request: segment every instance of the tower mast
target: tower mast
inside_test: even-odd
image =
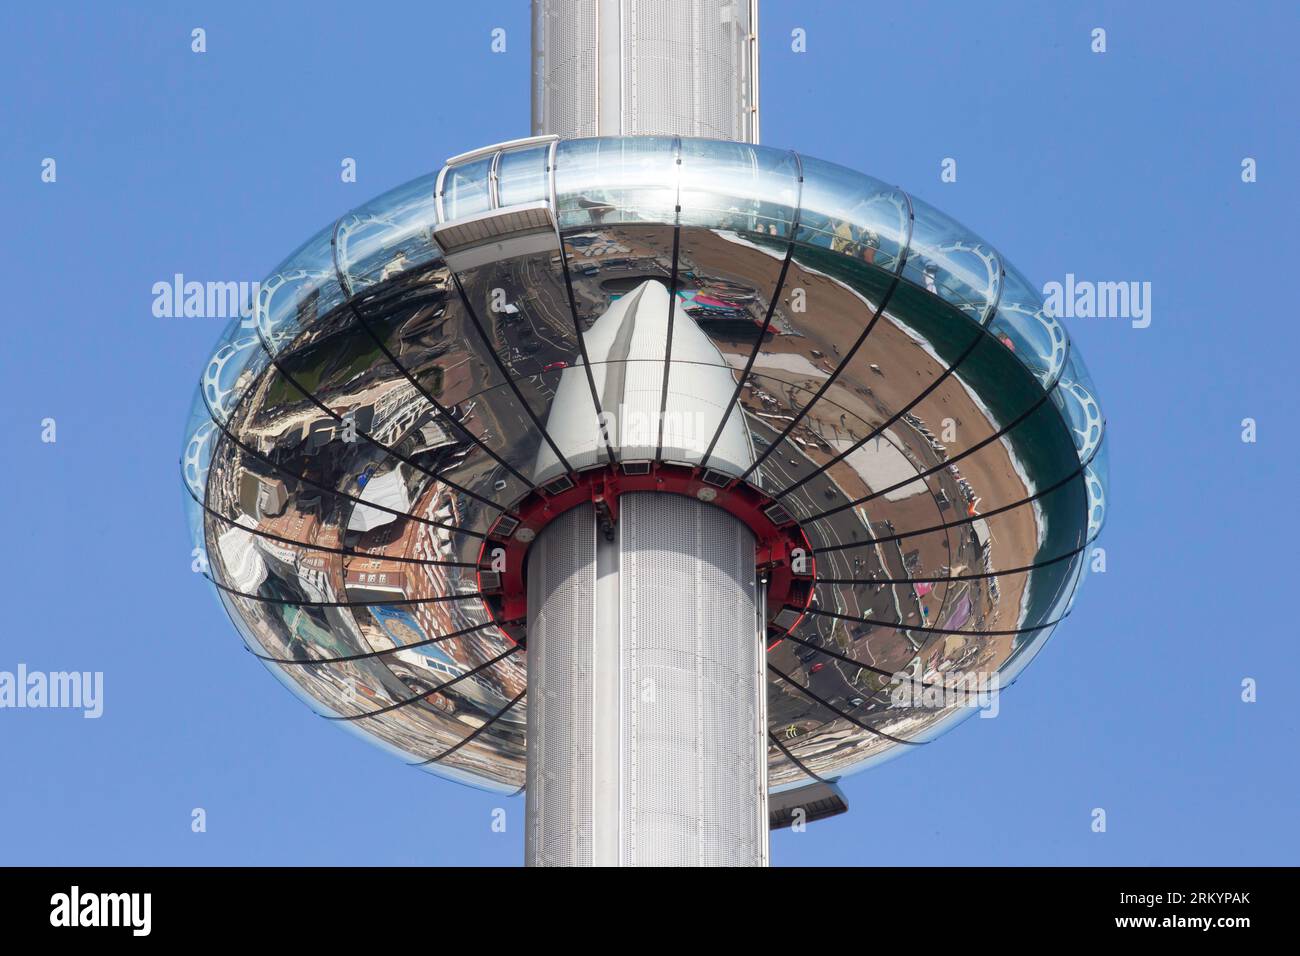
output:
[[[553,134],[564,138],[631,135],[676,135],[755,143],[759,142],[757,0],[533,0],[532,87],[532,134]]]
[[[763,588],[755,572],[755,535],[737,518],[692,496],[638,492],[617,499],[614,510],[579,506],[544,528],[528,557],[528,722],[526,859],[529,865],[766,865],[768,850]],[[751,143],[758,141],[756,0],[533,0],[533,133],[574,137],[649,135],[702,137]],[[735,382],[724,360],[690,321],[671,322],[670,289],[650,281],[615,304],[586,333],[589,357],[602,379],[605,403],[626,427],[701,417],[691,405],[712,392],[729,403]],[[561,425],[593,413],[582,369],[568,369],[551,412],[552,434],[581,432]],[[666,353],[678,361],[696,358],[694,381],[664,391],[638,386],[663,380]],[[739,413],[731,415],[736,445],[750,451]],[[683,458],[698,460],[705,449],[679,448]],[[626,463],[608,463],[613,480]]]

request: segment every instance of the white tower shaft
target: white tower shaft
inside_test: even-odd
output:
[[[764,602],[755,568],[755,536],[741,521],[696,499],[664,493],[633,493],[618,499],[616,521],[583,504],[546,526],[530,549],[528,572],[528,746],[526,860],[531,865],[765,865],[767,861],[766,700]],[[533,133],[565,137],[675,135],[758,142],[756,0],[533,0]],[[672,337],[674,358],[701,353],[688,374],[664,376],[663,358],[668,348],[670,291],[648,282],[616,304],[586,334],[602,407],[620,422],[613,439],[619,461],[657,457],[690,462],[703,454],[679,423],[705,422],[700,437],[719,431],[717,464],[745,468],[752,460],[752,448],[739,411],[725,415],[735,386],[729,366],[687,315],[680,315]],[[585,369],[569,368],[562,377],[547,425],[570,461],[599,461],[594,414]],[[642,448],[624,441],[623,419],[664,412],[655,446]],[[536,477],[564,469],[541,452]]]
[[[547,526],[529,551],[528,650],[529,699],[526,858],[529,865],[765,866],[768,840],[762,599],[754,568],[755,539],[749,529],[726,512],[684,496],[636,492],[619,498],[619,520],[606,535],[591,504],[574,508]]]
[[[759,138],[757,0],[533,0],[532,126],[534,135],[554,134],[565,138],[630,135],[678,135],[757,143]]]

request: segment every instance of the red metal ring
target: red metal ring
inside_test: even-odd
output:
[[[511,640],[518,642],[524,637],[527,608],[525,568],[528,548],[548,523],[579,504],[591,503],[611,521],[617,521],[619,496],[634,492],[660,492],[693,497],[728,512],[751,529],[756,539],[755,564],[760,580],[765,580],[769,651],[800,623],[812,598],[816,572],[813,550],[805,533],[784,507],[754,486],[729,475],[696,466],[648,461],[603,465],[556,479],[526,496],[512,509],[517,518],[503,515],[494,523],[479,552],[478,585],[489,613]]]

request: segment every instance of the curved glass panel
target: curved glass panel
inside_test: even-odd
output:
[[[909,257],[903,272],[905,278],[956,306],[979,324],[987,323],[998,301],[1002,269],[1001,259],[995,249],[959,223],[923,201],[911,196],[914,219]]]
[[[260,339],[255,319],[235,317],[227,326],[220,339],[220,344],[208,361],[201,375],[199,394],[223,423],[233,414],[248,387],[269,364],[269,357]]]
[[[440,252],[433,240],[432,231],[437,222],[435,193],[437,173],[424,176],[396,188],[344,215],[339,221],[335,239],[339,269],[352,294],[440,257]]]
[[[208,557],[205,534],[205,512],[190,493],[188,488],[182,488],[182,498],[191,545],[190,558],[192,572],[205,574],[209,572],[210,562]]]
[[[547,163],[550,147],[543,145],[534,147],[504,152],[499,157],[497,169],[497,189],[499,206],[506,206],[549,199],[549,181]]]
[[[257,331],[274,354],[291,345],[304,332],[342,305],[345,297],[339,283],[334,261],[334,223],[330,224],[304,244],[262,282],[259,290],[256,315]]]
[[[191,542],[193,567],[202,573],[208,570],[207,545],[205,533],[205,513],[201,505],[206,495],[210,466],[216,443],[221,439],[221,432],[210,417],[200,389],[196,391],[187,421],[180,467],[184,489],[182,495]]]
[[[260,641],[254,630],[241,611],[238,599],[215,587],[212,588],[241,637],[247,649],[256,654],[265,654]],[[299,681],[292,678],[278,665],[267,665],[267,669],[281,684],[319,716],[337,716],[336,712],[324,703],[324,697],[313,694]]]
[[[1086,551],[1068,564],[1069,575],[1059,580],[1055,591],[1050,595],[1051,599],[1046,620],[1059,622],[1066,617],[1077,593],[1087,566]],[[1017,643],[1015,653],[1004,666],[1001,675],[1004,688],[1013,682],[1045,645],[1054,628],[1049,628],[1025,635]]]
[[[195,496],[202,500],[207,486],[208,472],[215,443],[221,433],[211,419],[201,390],[195,390],[185,428],[181,465],[183,479]]]
[[[1012,266],[1006,263],[1001,295],[995,315],[990,325],[991,330],[1002,344],[1012,351],[1046,388],[1055,382],[1064,366],[1069,349],[1068,336],[1063,325],[1046,311],[1041,294]]]
[[[514,646],[494,622],[503,594],[479,574],[485,539],[533,493],[551,497],[576,470],[604,462],[603,438],[587,425],[597,410],[617,413],[612,454],[620,468],[708,464],[704,483],[721,490],[737,478],[766,491],[801,527],[816,554],[811,606],[788,641],[775,641],[768,659],[785,677],[770,680],[768,730],[814,773],[836,777],[907,752],[897,741],[929,741],[979,708],[894,702],[890,677],[902,673],[929,685],[962,671],[996,675],[1004,687],[1041,648],[1074,599],[1108,508],[1105,421],[1086,367],[1036,289],[986,243],[943,214],[864,174],[796,153],[716,140],[637,137],[516,145],[405,184],[354,210],[304,244],[264,281],[245,319],[232,320],[205,370],[188,420],[180,463],[188,528],[218,595],[251,649],[297,662],[269,665],[278,678],[325,716],[360,716],[339,725],[436,774],[498,790],[522,785],[526,702],[487,726],[528,685],[524,655],[507,656],[444,693],[431,689]],[[456,286],[432,235],[436,224],[514,206],[484,226],[521,229],[500,242],[458,247]],[[807,781],[802,770],[772,749],[772,787]],[[554,181],[559,238],[541,210],[516,207],[549,200]]]
[[[1096,540],[1104,525],[1106,517],[1108,484],[1109,480],[1108,445],[1104,434],[1101,443],[1084,472],[1087,501],[1087,542],[1089,546]],[[1089,547],[1083,552],[1083,565],[1076,588],[1069,601],[1069,608],[1073,607],[1085,583],[1095,570],[1093,549]]]
[[[444,222],[450,222],[487,211],[491,208],[489,181],[492,157],[488,157],[447,168],[442,189],[442,209]]]
[[[868,262],[888,271],[895,271],[908,239],[908,200],[904,193],[873,178],[838,165],[801,155],[803,175],[798,241],[825,248]]]
[[[682,139],[681,191],[681,225],[693,225],[789,238],[798,204],[799,189],[797,157],[792,153],[745,144],[699,139]]]
[[[1081,462],[1088,462],[1100,446],[1104,430],[1104,418],[1091,377],[1077,349],[1073,349],[1063,369],[1056,387],[1052,394],[1052,401],[1059,408],[1069,424],[1076,449]]]
[[[559,223],[562,229],[622,222],[673,223],[676,218],[677,192],[677,141],[668,137],[636,137],[632,138],[603,138],[563,141],[557,147],[555,175]]]
[[[1099,535],[1105,523],[1107,508],[1107,495],[1109,483],[1109,458],[1108,443],[1104,437],[1095,455],[1085,470],[1085,482],[1088,499],[1087,534],[1090,541]]]

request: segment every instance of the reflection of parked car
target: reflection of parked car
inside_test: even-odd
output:
[[[414,694],[425,693],[456,679],[455,684],[444,693],[438,693],[428,701],[445,713],[453,713],[463,708],[466,699],[492,712],[506,702],[497,690],[477,676],[467,676],[468,668],[456,663],[432,644],[398,651],[388,659],[388,667]]]
[[[444,695],[434,691],[432,686],[425,681],[405,673],[394,671],[413,696],[419,696],[418,705],[427,706],[442,713],[451,714],[456,710],[451,700]]]
[[[748,312],[742,309],[728,309],[697,307],[688,307],[685,311],[692,317],[698,320],[751,319]]]

